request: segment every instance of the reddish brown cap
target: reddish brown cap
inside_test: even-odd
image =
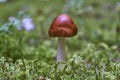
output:
[[[52,23],[49,30],[49,36],[54,37],[71,37],[76,35],[77,33],[77,28],[73,21],[72,20],[69,16],[65,14],[60,14],[62,15],[57,16]]]

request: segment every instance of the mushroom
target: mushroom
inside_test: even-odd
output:
[[[62,15],[57,16],[53,21],[50,27],[49,32],[49,36],[52,37],[58,37],[58,41],[57,54],[57,58],[56,56],[57,62],[60,62],[65,61],[66,57],[65,52],[65,37],[71,37],[76,35],[77,33],[77,28],[73,21],[72,20],[69,16],[65,14],[60,14]]]

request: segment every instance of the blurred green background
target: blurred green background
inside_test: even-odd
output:
[[[69,58],[74,54],[77,52],[80,52],[88,47],[89,44],[93,44],[98,49],[96,50],[101,50],[105,48],[110,48],[114,52],[119,52],[120,50],[120,22],[119,15],[120,17],[120,4],[119,0],[61,0],[33,0],[2,0],[6,2],[1,1],[0,6],[0,25],[2,25],[8,22],[9,24],[9,18],[12,17],[18,17],[18,16],[20,12],[24,12],[24,15],[29,15],[32,19],[33,23],[35,26],[34,30],[30,31],[22,30],[18,30],[14,27],[10,28],[10,33],[5,32],[6,31],[1,31],[0,42],[0,56],[12,57],[12,58],[16,59],[20,58],[33,59],[49,60],[50,59],[54,60],[55,59],[57,43],[57,38],[53,38],[49,37],[48,32],[50,25],[54,18],[60,14],[65,13],[71,17],[76,24],[78,28],[78,33],[75,37],[67,38],[66,39],[66,53],[68,54],[67,58]]]

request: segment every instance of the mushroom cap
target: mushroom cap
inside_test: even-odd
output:
[[[49,32],[49,36],[54,37],[71,37],[76,35],[77,33],[77,28],[73,21],[69,16],[65,14],[60,14],[62,15],[57,16],[53,21],[50,27]]]

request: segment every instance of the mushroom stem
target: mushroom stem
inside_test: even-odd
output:
[[[65,51],[65,38],[64,37],[60,37],[59,36],[58,41],[57,54],[57,62],[65,61],[65,56],[66,58]]]

